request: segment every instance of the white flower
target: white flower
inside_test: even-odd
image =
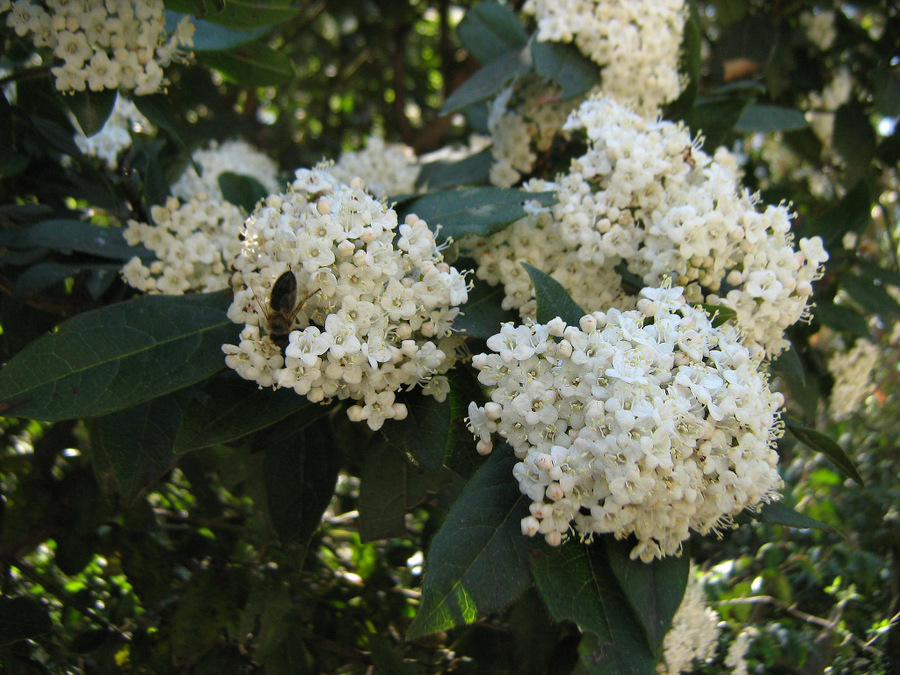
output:
[[[228,172],[251,177],[259,181],[268,193],[277,193],[283,185],[278,179],[278,167],[273,160],[243,140],[233,140],[222,143],[212,142],[207,148],[192,152],[192,160],[202,168],[202,176],[190,165],[172,186],[172,195],[184,200],[190,199],[202,194],[213,200],[224,199],[218,180],[221,174]]]

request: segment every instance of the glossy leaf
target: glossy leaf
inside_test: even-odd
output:
[[[266,496],[269,516],[283,546],[295,557],[302,558],[309,542],[319,525],[323,512],[332,498],[340,464],[340,451],[336,445],[330,419],[325,418],[298,431],[289,430],[284,436],[272,438],[259,437],[258,447],[265,448],[264,469]]]
[[[655,672],[656,660],[644,631],[619,584],[607,558],[604,542],[599,540],[591,545],[571,541],[554,551],[534,556],[531,565],[536,587],[555,621],[572,620],[582,632],[588,633],[587,643],[591,648],[583,661],[590,664],[588,672],[600,675],[650,675]]]
[[[431,190],[440,190],[465,185],[471,185],[487,183],[489,179],[489,172],[493,159],[491,149],[486,149],[455,162],[432,162],[423,166],[416,181],[417,186],[426,186]]]
[[[457,28],[457,33],[462,43],[471,54],[483,64],[488,63],[520,49],[526,45],[528,38],[517,15],[508,7],[492,1],[484,1],[469,10]]]
[[[21,597],[10,597],[2,596],[0,600],[0,645],[5,645],[20,640],[33,638],[53,630],[53,626],[47,610],[40,604],[31,598]]]
[[[551,192],[534,193],[521,190],[486,187],[473,187],[434,193],[418,199],[408,206],[408,210],[427,221],[433,230],[440,225],[440,236],[458,239],[467,234],[486,236],[501,230],[508,225],[526,215],[525,202],[536,201],[545,206],[555,203],[555,194]]]
[[[311,423],[327,412],[328,407],[310,403],[306,397],[298,395],[291,389],[260,389],[257,383],[235,378],[213,380],[206,389],[204,396],[193,401],[188,405],[174,441],[174,452],[183,453],[233,441],[272,425],[302,410],[306,410],[305,416]]]
[[[181,123],[170,99],[165,94],[153,94],[142,96],[135,96],[132,100],[140,112],[152,123],[165,133],[180,146],[185,146],[181,130]]]
[[[802,111],[775,105],[753,103],[744,108],[735,126],[735,131],[742,133],[765,133],[801,129],[807,127],[808,123]]]
[[[521,494],[511,471],[517,460],[508,444],[494,450],[488,460],[468,483],[448,514],[441,528],[435,536],[427,555],[422,604],[407,633],[409,639],[473,622],[510,604],[531,584],[528,562],[529,548],[534,544],[521,533],[521,519],[528,515],[527,498]]]
[[[189,21],[194,25],[193,43],[190,50],[195,52],[227,50],[259,39],[272,31],[273,25],[263,25],[250,28],[245,25],[232,28],[177,12],[165,10],[167,32],[171,33],[184,16],[189,16]]]
[[[481,279],[473,278],[474,287],[469,291],[467,303],[463,306],[463,311],[454,321],[453,328],[468,336],[482,339],[486,339],[499,332],[502,322],[517,322],[519,318],[518,313],[511,310],[504,310],[501,304],[506,294],[502,285],[492,286]]]
[[[531,58],[530,54],[526,48],[506,54],[484,66],[467,80],[448,97],[441,110],[442,116],[462,109],[472,104],[492,97],[498,93],[515,77],[532,69]]]
[[[100,271],[105,271],[116,275],[121,268],[121,264],[93,265],[62,264],[49,262],[35,264],[28,268],[17,278],[14,290],[15,295],[25,297],[38,293],[53,285],[87,270]]]
[[[864,486],[864,482],[852,460],[848,456],[840,445],[828,436],[814,429],[809,428],[791,419],[786,419],[785,424],[786,429],[798,440],[812,449],[823,454],[831,460],[843,474],[855,480],[859,485]]]
[[[92,136],[102,129],[113,110],[117,97],[117,89],[106,89],[99,91],[86,90],[81,92],[71,92],[63,98],[86,137]]]
[[[716,147],[726,142],[749,102],[749,99],[739,98],[707,98],[697,100],[687,119],[693,135],[703,134],[704,140],[704,149],[711,154]]]
[[[592,61],[583,55],[574,44],[568,43],[535,42],[530,45],[535,69],[538,74],[551,80],[559,85],[562,89],[561,97],[565,100],[585,93],[601,83],[600,68]]]
[[[97,480],[107,494],[120,494],[126,503],[130,503],[175,465],[177,457],[173,452],[173,442],[185,407],[191,393],[184,391],[155,399],[131,408],[98,418],[91,423],[92,459]]]
[[[407,407],[408,415],[404,420],[388,420],[381,429],[388,442],[397,449],[411,456],[424,467],[433,471],[440,469],[445,459],[452,450],[455,438],[452,425],[452,404],[449,395],[443,402],[415,390],[399,398]]]
[[[558,316],[569,325],[578,326],[581,318],[587,313],[577,304],[573,301],[562,285],[549,275],[526,263],[522,263],[534,284],[537,303],[537,319],[539,323],[545,324]]]
[[[629,558],[634,540],[618,540],[606,536],[604,543],[611,568],[643,628],[654,654],[659,655],[662,650],[663,639],[682,600],[687,583],[690,567],[689,546],[678,556],[673,555],[647,563]]]
[[[35,340],[12,359],[0,372],[0,408],[4,415],[56,420],[98,416],[125,409],[185,387],[207,378],[224,367],[221,344],[236,340],[236,326],[226,316],[227,301],[222,293],[194,296],[146,296],[81,314],[60,325],[57,331]]]
[[[759,511],[748,510],[747,513],[753,518],[761,522],[800,529],[817,529],[835,531],[833,527],[799,512],[779,499],[762,505]]]
[[[713,326],[718,327],[737,317],[737,312],[732,308],[722,305],[703,303],[701,306],[708,316],[711,318]]]
[[[21,231],[9,245],[22,248],[33,247],[43,247],[69,255],[75,252],[88,254],[123,261],[127,261],[136,256],[146,260],[154,259],[153,254],[142,247],[133,247],[127,244],[120,228],[98,226],[72,219],[52,219],[39,222]]]
[[[257,203],[268,195],[268,192],[255,177],[229,172],[222,172],[217,179],[224,198],[229,202],[244,209],[247,214],[252,213]]]
[[[293,79],[295,75],[293,64],[286,54],[257,41],[245,44],[228,51],[211,51],[198,53],[197,58],[201,63],[222,73],[228,79],[244,86],[273,86],[286,83]]]

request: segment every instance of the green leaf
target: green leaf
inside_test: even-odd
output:
[[[731,320],[736,318],[737,314],[735,310],[727,306],[705,303],[701,303],[701,306],[704,311],[712,320],[713,326],[718,327]]]
[[[288,55],[257,41],[245,44],[228,51],[211,51],[197,53],[197,59],[203,64],[220,72],[228,79],[238,84],[254,87],[284,84],[292,80],[295,75],[293,63]]]
[[[514,51],[518,51],[526,45],[528,38],[517,15],[509,7],[490,1],[480,3],[468,11],[457,28],[457,33],[464,46],[477,60],[484,64],[494,61]]]
[[[387,673],[394,675],[419,675],[422,671],[419,665],[413,662],[403,660],[401,652],[394,648],[388,639],[375,633],[369,633],[368,638],[368,643],[374,665],[378,672]]]
[[[164,94],[153,94],[141,96],[135,96],[132,100],[140,112],[153,124],[166,134],[179,146],[183,149],[186,147],[181,130],[181,124],[179,118],[169,97]]]
[[[224,26],[241,29],[247,29],[261,26],[270,27],[275,24],[279,24],[294,18],[299,12],[298,8],[291,6],[290,0],[229,0],[222,2],[220,7],[215,7],[206,12],[198,12],[195,1],[187,0],[165,0],[165,5],[168,9],[185,14],[193,14],[207,21]]]
[[[872,196],[869,187],[864,181],[860,181],[836,204],[814,221],[811,234],[821,236],[827,249],[833,248],[847,232],[861,232],[868,228],[871,221]]]
[[[578,326],[581,318],[587,313],[577,304],[573,301],[563,286],[549,275],[526,263],[522,263],[534,283],[537,306],[537,322],[544,324],[559,316],[569,325]]]
[[[866,276],[856,275],[846,271],[840,277],[841,288],[861,307],[866,310],[888,319],[900,319],[900,305],[887,291],[883,285],[877,284],[873,278]]]
[[[895,117],[900,116],[900,78],[892,70],[886,61],[877,66],[874,78],[874,89],[875,111],[885,117]]]
[[[790,506],[779,500],[766,503],[757,511],[747,510],[748,515],[761,522],[800,529],[818,529],[836,532],[834,527],[798,512]]]
[[[53,219],[40,222],[22,230],[10,245],[22,248],[35,247],[43,247],[68,255],[77,252],[123,261],[127,261],[136,256],[144,260],[154,259],[153,254],[143,248],[133,247],[127,244],[120,228],[102,227],[71,219]]]
[[[17,279],[14,288],[14,294],[23,297],[27,297],[37,293],[53,285],[87,270],[103,270],[116,275],[121,268],[120,264],[95,265],[81,264],[62,264],[50,262],[36,264],[25,270]]]
[[[501,610],[515,600],[532,583],[528,567],[528,552],[534,543],[521,533],[521,519],[528,515],[528,499],[522,495],[512,474],[512,468],[518,462],[508,444],[494,450],[488,460],[471,479],[449,512],[441,528],[434,537],[427,557],[422,602],[417,615],[407,632],[407,640],[473,622],[492,612]]]
[[[301,561],[305,554],[307,545],[320,524],[322,515],[333,495],[340,465],[340,451],[336,444],[330,419],[326,417],[300,430],[289,429],[283,437],[259,437],[257,446],[265,448],[264,475],[269,517],[284,547],[292,556]]]
[[[871,339],[871,333],[865,320],[859,312],[851,307],[842,305],[837,305],[831,302],[818,300],[813,310],[813,316],[824,325],[837,331],[847,332],[862,338]]]
[[[608,560],[615,576],[644,630],[654,654],[661,655],[663,639],[682,600],[687,583],[690,567],[689,551],[685,550],[678,556],[670,556],[647,563],[630,559],[630,552],[634,544],[633,540],[617,540],[607,536],[604,540]]]
[[[781,354],[770,363],[771,370],[788,379],[790,384],[797,383],[802,387],[806,385],[806,374],[804,366],[796,347],[792,344],[787,348]]]
[[[580,630],[597,639],[588,643],[594,650],[585,660],[592,665],[587,671],[601,675],[650,675],[655,672],[656,659],[650,648],[647,637],[618,582],[608,560],[604,538],[589,545],[572,541],[547,554],[533,556],[531,563],[535,584],[551,615],[558,622],[566,620],[573,621]]]
[[[211,380],[202,398],[192,401],[187,408],[174,441],[174,453],[184,453],[215,445],[231,442],[272,425],[302,410],[306,410],[304,417],[311,423],[327,412],[328,408],[310,402],[290,389],[261,389],[256,383],[236,378]]]
[[[133,503],[135,499],[175,465],[178,458],[173,452],[173,442],[185,407],[193,391],[180,391],[96,419],[91,423],[92,459],[97,480],[107,494],[120,494],[126,503]]]
[[[725,143],[750,101],[745,98],[701,98],[696,101],[687,119],[693,135],[704,135],[704,149],[711,154],[716,147]]]
[[[743,110],[734,128],[738,133],[767,133],[777,131],[785,131],[806,128],[808,124],[803,112],[799,110],[773,105],[752,103]]]
[[[63,98],[86,137],[91,137],[102,129],[113,110],[117,97],[117,90],[112,89],[97,91],[86,90],[82,92],[72,92]]]
[[[244,209],[248,213],[252,213],[256,204],[267,196],[268,192],[256,178],[250,176],[228,172],[222,172],[218,178],[218,183],[225,199],[229,202]]]
[[[246,594],[248,568],[236,566],[225,567],[224,561],[211,561],[209,565],[192,573],[189,581],[182,584],[184,591],[173,603],[170,622],[168,627],[170,648],[173,657],[181,662],[192,661],[216,645],[227,626],[237,618]]]
[[[53,630],[53,626],[47,610],[39,603],[29,598],[23,597],[10,597],[2,596],[0,600],[0,645],[5,645],[19,640],[30,639]]]
[[[57,151],[75,158],[80,158],[84,156],[73,139],[73,129],[64,127],[59,123],[37,116],[31,116],[30,121],[38,132],[47,142],[50,147]]]
[[[427,221],[431,228],[441,227],[440,236],[458,239],[467,234],[489,235],[499,231],[511,223],[527,215],[524,204],[535,200],[543,206],[548,206],[556,201],[554,192],[529,192],[521,190],[486,187],[473,187],[434,193],[416,200],[408,206],[408,210]]]
[[[785,428],[798,440],[813,450],[821,453],[828,457],[842,473],[856,481],[859,485],[864,486],[865,484],[852,460],[848,456],[840,445],[828,436],[814,429],[807,427],[788,417],[785,421]]]
[[[0,409],[4,415],[26,417],[48,421],[98,416],[128,408],[203,380],[225,367],[220,345],[236,340],[236,326],[225,316],[228,302],[223,292],[196,296],[146,296],[81,314],[61,324],[56,331],[33,342],[13,358],[0,372]]]
[[[535,69],[539,75],[547,78],[560,85],[562,89],[561,97],[565,100],[586,93],[599,84],[601,79],[600,68],[592,61],[583,55],[574,44],[568,43],[535,42],[530,46]]]
[[[452,405],[449,396],[442,403],[432,396],[425,395],[419,390],[415,390],[397,399],[407,405],[408,415],[404,420],[388,420],[381,429],[388,442],[397,449],[411,456],[424,467],[432,471],[438,470],[442,467],[444,460],[452,450],[455,438],[452,426]]]
[[[846,165],[846,184],[852,184],[865,173],[875,155],[877,140],[877,136],[867,113],[859,102],[853,101],[841,106],[835,114],[832,142],[836,151],[843,159]]]
[[[245,25],[231,28],[181,13],[165,9],[166,25],[166,31],[171,34],[184,16],[189,16],[189,21],[194,25],[193,43],[190,50],[195,52],[227,50],[259,39],[273,30],[274,26],[270,25],[262,25],[245,30]]]
[[[468,294],[468,300],[463,307],[463,311],[454,321],[453,328],[464,333],[468,336],[482,339],[486,339],[498,333],[502,324],[508,322],[515,322],[519,320],[518,312],[502,309],[502,302],[505,297],[505,292],[502,285],[492,286],[480,279],[472,278],[474,285]]]
[[[488,182],[490,169],[493,161],[491,150],[488,148],[458,161],[450,163],[441,161],[424,164],[417,178],[416,185],[420,187],[426,186],[431,191],[464,185],[482,184]]]
[[[440,112],[444,115],[460,110],[472,104],[492,97],[503,89],[509,81],[518,75],[528,72],[532,69],[530,53],[525,47],[514,52],[509,53],[489,63],[476,72],[450,95],[445,102]]]

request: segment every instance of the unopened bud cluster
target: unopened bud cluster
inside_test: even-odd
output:
[[[344,186],[320,166],[313,170],[300,169],[286,194],[272,195],[246,220],[242,252],[234,262],[233,288],[236,295],[227,315],[235,322],[245,324],[239,345],[223,345],[227,364],[243,377],[265,386],[289,387],[315,403],[334,398],[358,401],[347,410],[352,421],[365,421],[375,431],[387,420],[405,418],[406,407],[395,399],[396,390],[422,385],[426,393],[442,400],[450,388],[445,373],[454,363],[460,338],[451,334],[451,325],[467,298],[468,285],[463,275],[444,261],[427,223],[412,214],[400,225],[395,211],[372,197],[358,179]],[[296,276],[297,305],[287,318],[292,329],[284,353],[272,338],[270,302],[274,283],[288,271]]]
[[[685,303],[681,288],[643,289],[637,310],[599,312],[582,317],[579,326],[569,326],[558,318],[545,325],[506,325],[486,343],[494,353],[480,354],[473,358],[480,382],[493,390],[485,406],[469,405],[469,423],[482,453],[491,452],[493,433],[506,438],[520,460],[513,470],[522,492],[532,500],[530,515],[521,521],[524,534],[541,534],[550,545],[559,545],[571,530],[586,538],[605,533],[638,539],[630,556],[646,561],[679,552],[691,530],[705,534],[731,524],[733,515],[770,499],[782,483],[776,468],[778,456],[773,446],[781,431],[778,411],[784,397],[770,391],[767,380],[732,326],[714,327],[706,313]]]

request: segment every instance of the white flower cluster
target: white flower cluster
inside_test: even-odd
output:
[[[184,17],[171,36],[165,33],[164,0],[43,0],[39,2],[28,0],[0,0],[0,13],[10,11],[5,21],[20,37],[30,34],[36,47],[49,49],[62,64],[52,68],[57,90],[74,91],[113,89],[132,89],[136,95],[152,94],[165,88],[163,69],[177,54],[179,48],[193,46],[193,26],[188,17]]]
[[[688,583],[681,603],[672,620],[672,624],[663,641],[663,656],[657,668],[658,673],[669,675],[692,672],[696,663],[702,664],[714,656],[720,631],[718,613],[706,604],[704,592],[696,576],[692,573],[688,576]]]
[[[123,233],[127,242],[132,246],[141,245],[156,254],[157,260],[144,264],[138,256],[128,261],[122,270],[126,283],[143,292],[177,295],[192,291],[205,292],[227,288],[231,261],[241,250],[239,235],[245,217],[238,207],[223,200],[211,200],[200,195],[184,203],[173,197],[169,198],[164,206],[156,205],[151,208],[152,224],[130,220]]]
[[[532,190],[556,189],[557,203],[545,210],[537,209],[514,225],[473,245],[480,278],[505,285],[507,307],[519,307],[524,318],[533,314],[533,290],[519,262],[525,260],[557,279],[582,307],[633,307],[634,297],[622,291],[621,266],[637,278],[637,286],[658,286],[665,278],[685,287],[690,302],[723,305],[735,310],[747,344],[773,357],[785,348],[784,329],[807,315],[813,281],[821,275],[821,264],[829,258],[819,237],[799,240],[799,252],[792,247],[791,214],[786,206],[769,206],[759,213],[754,196],[740,186],[735,157],[722,148],[712,158],[699,149],[686,128],[672,122],[646,119],[608,98],[586,100],[569,118],[565,128],[585,130],[589,150],[572,162],[570,172],[553,184],[535,181],[525,187]]]
[[[349,184],[356,176],[364,176],[366,180],[366,188],[374,197],[383,198],[418,192],[415,185],[420,171],[418,160],[412,148],[401,143],[387,143],[382,136],[372,135],[367,138],[365,148],[357,151],[344,152],[331,168],[330,172],[337,180]]]
[[[202,168],[202,175],[198,175],[193,166],[188,166],[178,179],[172,186],[172,194],[183,200],[192,198],[200,194],[205,194],[209,199],[220,200],[224,198],[218,181],[221,174],[228,172],[256,178],[269,194],[276,193],[283,187],[278,178],[278,166],[272,159],[243,140],[232,140],[220,144],[214,141],[206,148],[192,152],[192,160]]]
[[[102,129],[88,138],[82,133],[77,133],[74,139],[80,150],[87,155],[102,159],[111,170],[117,167],[119,154],[132,144],[131,131],[154,133],[154,127],[137,108],[134,103],[121,95],[118,94],[113,110]]]
[[[245,223],[243,250],[234,263],[234,301],[227,314],[234,322],[245,324],[239,345],[223,345],[227,365],[259,385],[289,387],[315,403],[335,397],[359,402],[347,410],[352,421],[364,420],[375,431],[388,419],[404,419],[407,407],[395,400],[395,391],[421,384],[425,393],[442,400],[450,388],[445,373],[454,363],[461,338],[451,333],[451,325],[467,298],[468,285],[463,275],[445,262],[426,223],[412,214],[399,226],[396,212],[366,193],[359,178],[344,186],[321,167],[312,170],[300,169],[287,193],[270,196]],[[273,286],[287,273],[295,275],[296,298],[273,297]]]
[[[531,499],[530,513],[521,523],[525,535],[542,534],[549,545],[559,545],[570,528],[587,539],[600,532],[638,539],[630,557],[647,561],[679,552],[691,529],[704,535],[730,523],[733,515],[771,499],[782,483],[776,468],[778,456],[773,446],[782,429],[778,411],[784,397],[770,391],[766,377],[739,339],[737,330],[731,326],[714,327],[705,313],[686,304],[680,287],[642,290],[637,310],[598,312],[582,317],[579,327],[567,325],[558,318],[545,325],[506,325],[486,343],[496,353],[476,355],[473,359],[480,383],[492,389],[489,403],[469,406],[469,425],[478,440],[478,452],[490,452],[494,432],[508,440],[520,462],[512,469],[521,491]]]
[[[842,420],[861,410],[868,396],[875,392],[876,387],[873,377],[881,352],[877,345],[865,339],[858,339],[850,350],[838,350],[828,361],[828,369],[835,381],[831,392],[829,408],[831,417],[835,420]]]
[[[835,12],[832,10],[816,10],[812,12],[807,11],[800,14],[800,23],[808,40],[818,48],[823,51],[827,51],[832,45],[837,36],[837,29],[835,23]]]
[[[521,78],[514,84],[504,90],[492,103],[488,120],[488,126],[493,142],[492,152],[494,160],[490,175],[491,184],[501,187],[510,187],[518,182],[522,176],[532,171],[538,159],[537,152],[545,152],[550,149],[555,136],[562,128],[569,114],[579,101],[572,99],[564,101],[559,100],[560,88],[535,78]]]
[[[523,12],[534,15],[537,21],[537,40],[544,42],[574,42],[582,53],[602,67],[602,92],[621,102],[628,101],[641,111],[654,114],[660,106],[677,98],[683,88],[678,69],[679,55],[687,13],[684,0],[632,0],[626,3],[619,0],[526,0]]]

